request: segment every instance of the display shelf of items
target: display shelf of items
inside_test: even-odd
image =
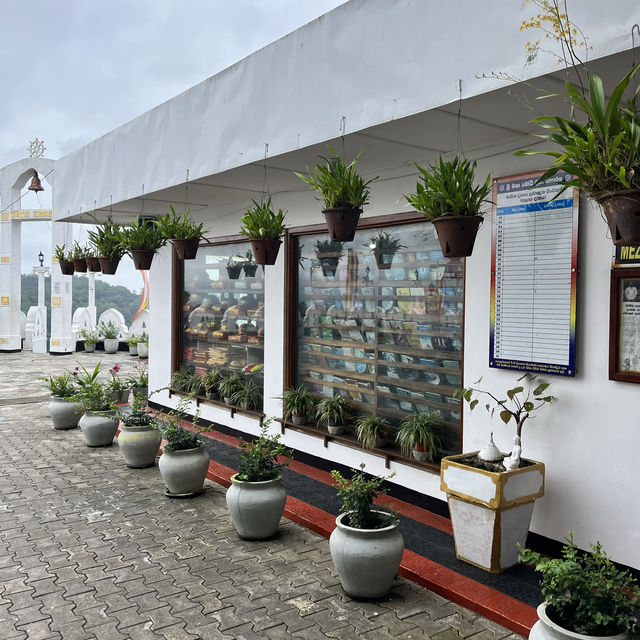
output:
[[[260,425],[261,427],[266,416],[263,412],[256,410],[249,410],[233,405],[228,405],[220,400],[213,400],[201,395],[192,396],[181,391],[169,388],[169,398],[173,395],[184,397],[191,397],[196,403],[196,408],[203,404],[212,406],[230,411],[230,416],[233,418],[236,413],[238,414],[250,416],[258,419]]]

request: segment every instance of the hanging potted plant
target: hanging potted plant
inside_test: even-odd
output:
[[[233,257],[228,259],[226,269],[228,276],[229,280],[238,280],[242,272],[243,266],[242,264],[238,262]]]
[[[135,222],[130,223],[122,229],[122,244],[133,260],[134,268],[138,270],[149,270],[156,251],[165,245],[167,241],[156,224],[152,220],[141,219],[138,217]]]
[[[230,406],[233,406],[233,396],[242,386],[244,382],[244,376],[238,372],[234,372],[222,378],[218,385],[219,392],[225,403]]]
[[[85,380],[81,383],[80,390],[77,396],[76,405],[77,409],[84,412],[79,421],[79,425],[88,447],[100,447],[111,446],[117,431],[119,421],[115,413],[115,406],[111,398],[111,391],[107,386],[96,379],[96,372],[99,368],[99,363],[91,375],[83,366]]]
[[[400,248],[406,248],[397,237],[387,232],[381,231],[375,236],[370,237],[367,246],[371,249],[375,256],[377,265],[379,269],[390,269],[392,265],[393,257]]]
[[[356,436],[358,440],[362,445],[363,449],[372,449],[382,447],[389,433],[390,426],[386,419],[378,416],[368,415],[362,415],[356,421]]]
[[[242,261],[241,264],[244,274],[246,278],[251,278],[255,277],[256,271],[258,266],[254,260],[254,255],[252,250],[247,250],[244,256],[235,256]]]
[[[336,469],[331,472],[338,494],[343,500],[342,512],[336,519],[336,527],[330,537],[330,552],[344,591],[349,596],[356,599],[380,598],[388,594],[398,570],[404,550],[404,539],[397,529],[399,521],[396,515],[380,509],[373,509],[373,500],[387,491],[379,487],[383,481],[390,478],[395,474],[385,477],[367,477],[362,463],[359,471],[354,470],[351,479],[345,479]]]
[[[87,271],[96,273],[101,271],[101,268],[99,258],[95,255],[96,251],[92,245],[88,245],[85,250],[85,258],[87,265]]]
[[[106,322],[108,323],[100,322],[97,329],[99,334],[103,339],[105,353],[110,354],[114,354],[118,351],[119,343],[120,330],[113,321]]]
[[[62,430],[76,428],[82,413],[78,411],[74,403],[78,388],[75,382],[75,377],[69,373],[65,373],[56,376],[40,377],[43,382],[42,386],[48,390],[51,394],[51,398],[48,406],[52,421],[54,430]]]
[[[325,398],[318,403],[316,410],[316,416],[319,421],[325,422],[329,433],[333,435],[339,435],[344,431],[345,427],[344,423],[350,407],[349,402],[345,396],[338,393],[330,398]]]
[[[323,275],[326,277],[334,277],[340,260],[343,254],[343,249],[344,243],[332,240],[317,240],[314,245],[316,256],[320,263]]]
[[[146,397],[140,394],[134,396],[133,404],[130,411],[119,412],[121,423],[118,438],[118,447],[123,457],[126,466],[132,468],[145,468],[154,465],[161,441],[161,435],[156,418],[146,411]]]
[[[122,244],[122,233],[119,225],[110,221],[106,221],[98,224],[95,231],[89,231],[88,234],[90,241],[95,248],[102,272],[106,275],[114,275],[121,259],[125,252],[125,248]]]
[[[479,403],[479,396],[486,397],[485,407],[492,417],[496,412],[505,424],[515,421],[516,427],[513,450],[510,455],[502,454],[492,440],[480,451],[444,457],[441,462],[441,490],[447,494],[457,557],[491,572],[501,572],[518,563],[516,543],[525,544],[536,498],[544,495],[544,463],[521,458],[521,438],[523,425],[530,416],[555,399],[547,393],[548,383],[537,383],[534,375],[526,374],[519,378],[517,386],[507,390],[503,397],[474,387],[460,390],[454,396],[462,396],[472,411]],[[524,379],[528,385],[519,384]],[[501,516],[508,511],[509,517]]]
[[[251,378],[246,378],[239,387],[232,395],[231,398],[232,404],[246,410],[256,410],[262,407],[262,388]]]
[[[78,335],[79,338],[84,341],[84,348],[85,352],[90,353],[95,352],[97,343],[100,339],[100,336],[97,330],[85,329],[81,329]]]
[[[73,275],[75,270],[73,260],[73,254],[71,251],[67,252],[66,249],[66,245],[56,245],[54,252],[54,254],[59,264],[62,275]]]
[[[72,256],[74,267],[75,272],[81,273],[85,273],[87,270],[87,263],[86,259],[87,249],[81,246],[78,242],[74,242],[74,244]]]
[[[252,200],[253,206],[248,208],[241,220],[242,226],[239,232],[250,239],[256,264],[263,265],[274,265],[282,242],[281,239],[286,231],[284,220],[286,213],[280,208],[276,214],[273,210],[271,196],[264,196],[260,203]]]
[[[360,152],[348,165],[331,147],[327,147],[334,155],[330,158],[318,156],[324,162],[315,167],[313,173],[306,167],[307,175],[296,172],[293,173],[319,194],[324,206],[323,212],[326,218],[330,239],[350,243],[354,238],[362,208],[369,202],[370,190],[369,186],[378,177],[365,180],[356,172],[356,166],[361,154]]]
[[[580,551],[574,543],[571,531],[562,550],[562,558],[549,558],[527,549],[521,549],[519,555],[520,561],[535,565],[535,570],[541,574],[540,587],[545,600],[537,609],[539,620],[533,625],[529,637],[534,640],[587,640],[595,638],[606,638],[621,640],[632,637],[638,621],[636,616],[640,603],[640,590],[637,582],[628,570],[622,571],[615,566],[599,543],[591,544],[591,552]]]
[[[614,244],[640,244],[640,119],[638,115],[638,91],[633,92],[631,97],[625,101],[624,93],[633,77],[638,71],[640,64],[636,64],[611,91],[607,101],[601,77],[596,74],[590,76],[588,97],[569,81],[565,82],[572,113],[583,113],[587,118],[568,119],[557,116],[540,117],[532,120],[546,130],[539,137],[559,145],[562,149],[553,151],[521,150],[515,154],[525,156],[543,154],[555,159],[553,165],[538,179],[540,183],[553,176],[559,171],[566,171],[573,178],[564,182],[556,198],[568,188],[577,187],[582,195],[590,197],[602,206]]]
[[[170,205],[171,212],[158,218],[155,223],[163,238],[171,241],[175,249],[178,259],[183,260],[190,260],[196,258],[199,242],[203,235],[203,224],[196,224],[190,217],[190,210],[186,210],[183,214],[179,215],[175,211],[174,207]]]
[[[268,428],[272,421],[270,417],[263,424],[259,437],[250,443],[240,439],[239,444],[241,448],[239,470],[231,478],[231,484],[226,495],[226,503],[239,537],[252,540],[259,540],[272,537],[276,532],[286,504],[286,491],[282,483],[281,469],[288,463],[282,458],[291,458],[292,452],[279,442],[280,435],[268,435]]]
[[[303,385],[298,386],[300,387],[287,389],[280,398],[283,404],[285,419],[290,420],[296,425],[302,425],[306,424],[309,414],[314,412],[315,406],[314,398],[308,388]]]
[[[449,162],[440,157],[439,162],[425,169],[415,162],[416,167],[422,174],[416,185],[416,192],[404,196],[408,203],[430,220],[434,224],[443,255],[448,258],[466,257],[471,255],[477,234],[484,215],[482,208],[491,191],[491,175],[487,176],[485,182],[475,186],[475,178],[477,163],[456,157]]]
[[[419,461],[433,461],[438,455],[444,445],[444,426],[441,419],[435,413],[413,413],[404,418],[396,435],[396,442],[400,447],[403,455],[410,456]]]

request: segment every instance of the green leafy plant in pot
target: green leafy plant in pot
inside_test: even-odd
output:
[[[309,414],[314,412],[315,406],[315,402],[312,394],[306,386],[300,385],[299,387],[286,390],[281,397],[283,404],[285,419],[290,420],[297,425],[302,425],[306,424]]]
[[[404,539],[397,529],[399,521],[396,515],[380,508],[373,509],[374,499],[387,492],[381,485],[383,481],[392,478],[394,474],[385,477],[367,476],[364,471],[365,467],[364,462],[358,471],[352,470],[353,476],[348,480],[335,470],[331,472],[339,496],[343,501],[341,513],[336,520],[336,527],[330,537],[330,551],[344,590],[351,597],[361,599],[378,598],[387,594],[397,573],[404,550]]]
[[[570,532],[560,558],[548,558],[530,550],[520,548],[519,557],[522,562],[535,564],[535,570],[541,574],[540,585],[545,601],[537,609],[539,620],[532,628],[529,638],[581,638],[606,637],[624,640],[637,626],[636,614],[640,606],[640,590],[636,581],[628,571],[620,571],[609,558],[599,542],[591,544],[591,552],[583,552],[574,545],[573,532]]]
[[[125,249],[122,243],[122,233],[119,225],[110,221],[106,221],[101,223],[98,223],[95,230],[88,231],[88,235],[90,242],[94,247],[100,264],[101,270],[105,275],[114,275],[121,259],[125,253]],[[94,216],[90,216],[97,221]]]
[[[476,186],[475,182],[477,163],[456,157],[452,161],[447,161],[440,157],[439,162],[426,168],[414,163],[421,174],[417,182],[415,193],[404,196],[408,203],[430,220],[435,226],[443,255],[448,258],[466,257],[471,255],[477,234],[484,215],[482,208],[491,192],[491,175],[482,183]]]
[[[396,435],[396,442],[400,447],[403,454],[408,456],[412,455],[417,461],[433,461],[438,455],[444,445],[444,426],[440,417],[433,413],[413,413],[404,418]]]
[[[330,398],[325,398],[318,403],[316,409],[316,416],[318,420],[326,423],[329,433],[333,435],[339,435],[344,431],[345,427],[344,423],[350,409],[350,404],[347,398],[338,393]]]
[[[85,258],[87,265],[87,270],[94,273],[101,272],[101,267],[99,259],[97,255],[97,251],[95,247],[92,243],[89,243],[85,249]]]
[[[235,280],[239,279],[243,269],[243,265],[234,258],[229,258],[227,262],[226,269],[229,280]]]
[[[253,378],[247,377],[242,383],[242,385],[235,391],[231,397],[233,404],[245,410],[256,410],[262,407],[262,389]]]
[[[363,449],[373,449],[381,446],[389,434],[390,430],[390,426],[386,419],[378,416],[368,415],[362,415],[356,421],[356,436],[362,445]]]
[[[73,260],[73,251],[66,251],[66,245],[56,245],[54,252],[54,255],[59,264],[62,275],[73,275],[75,271]]]
[[[242,225],[240,233],[250,239],[256,264],[263,265],[271,265],[275,264],[281,243],[281,239],[286,231],[284,220],[286,213],[280,208],[276,214],[273,209],[271,196],[266,196],[259,202],[252,200],[253,206],[248,208],[241,220]]]
[[[74,242],[73,250],[72,255],[74,267],[75,271],[79,273],[85,273],[87,270],[87,260],[86,262],[87,249],[81,246],[78,242]]]
[[[348,164],[342,158],[336,151],[329,147],[333,157],[318,156],[323,162],[315,167],[313,172],[306,166],[307,175],[297,172],[293,173],[319,194],[324,206],[323,212],[326,219],[331,240],[346,242],[353,241],[362,209],[369,202],[370,186],[377,178],[363,179],[358,173],[356,168],[361,152]]]
[[[158,218],[155,223],[163,238],[171,241],[175,249],[178,259],[185,260],[195,259],[197,254],[200,239],[203,237],[203,224],[197,224],[191,219],[189,209],[182,214],[177,214],[173,206],[170,204],[170,212]]]
[[[219,391],[218,386],[223,377],[221,370],[209,370],[202,378],[202,383],[207,399],[214,400],[219,397]]]
[[[140,395],[135,395],[131,408],[124,411],[119,409],[118,414],[121,421],[121,429],[118,438],[118,447],[128,468],[142,468],[153,466],[161,443],[161,434],[157,425],[157,418],[150,414],[146,406],[146,396]]]
[[[219,382],[218,387],[220,395],[223,397],[224,402],[228,405],[233,405],[233,396],[242,386],[244,382],[244,376],[237,371],[226,376]]]
[[[74,402],[78,389],[75,376],[70,373],[66,373],[55,376],[41,377],[39,379],[44,383],[41,385],[51,393],[51,399],[48,406],[54,429],[61,430],[73,428],[77,427],[81,414],[75,407]]]
[[[137,217],[135,221],[129,224],[122,229],[122,244],[131,257],[133,261],[135,269],[140,270],[149,270],[156,251],[160,248],[166,245],[167,241],[154,221]]]
[[[315,250],[316,256],[320,262],[322,272],[325,277],[335,277],[335,273],[339,264],[340,259],[343,254],[344,243],[332,240],[317,240],[315,244]]]
[[[250,249],[248,249],[244,256],[237,255],[236,257],[241,261],[241,265],[244,272],[246,278],[251,278],[255,277],[257,266],[254,257],[253,251]]]
[[[96,346],[100,339],[100,335],[97,330],[87,329],[83,329],[79,331],[78,336],[79,339],[84,341],[84,349],[87,353],[91,352],[95,352]]]
[[[90,380],[89,376],[81,385],[76,398],[77,410],[85,412],[80,419],[79,424],[87,446],[92,447],[98,447],[111,446],[118,427],[118,420],[115,414],[115,405],[112,399],[110,388],[96,379]],[[86,376],[91,375],[84,369]]]
[[[100,322],[97,328],[98,332],[103,339],[105,353],[109,353],[113,354],[117,352],[119,347],[120,328],[112,321],[107,322]]]
[[[381,231],[377,235],[370,237],[367,245],[375,255],[377,265],[379,269],[390,269],[392,265],[393,257],[400,248],[406,248],[405,245],[402,245],[399,238],[388,232]]]

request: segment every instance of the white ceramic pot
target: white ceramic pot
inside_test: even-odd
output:
[[[560,626],[551,620],[546,614],[547,602],[538,605],[537,614],[539,619],[533,626],[529,635],[529,640],[623,640],[628,637],[628,633],[623,633],[607,636],[595,636],[585,635],[569,631]]]
[[[112,445],[119,424],[119,420],[115,418],[115,412],[111,411],[97,413],[88,411],[84,413],[79,422],[79,425],[88,447],[100,447]]]
[[[344,524],[349,514],[344,512],[336,520],[336,527],[330,537],[330,552],[344,590],[351,598],[378,598],[387,594],[391,587],[401,561],[404,549],[404,539],[397,529],[398,523],[379,529],[357,529]]]
[[[412,451],[412,455],[415,460],[424,462],[428,460],[429,458],[429,452],[423,449],[421,450],[414,448]]]
[[[154,465],[155,461],[161,441],[161,433],[151,426],[130,426],[123,424],[118,439],[118,444],[127,467],[136,468],[142,468]]]
[[[138,355],[140,358],[148,358],[148,344],[146,343],[138,343],[137,345],[137,349]]]
[[[345,425],[340,425],[328,423],[327,425],[327,429],[330,435],[339,435],[343,433],[345,429]]]
[[[293,423],[293,424],[301,426],[301,425],[305,425],[307,422],[307,414],[300,414],[292,413],[291,415],[291,419]]]
[[[183,496],[201,492],[209,465],[209,456],[203,444],[196,448],[177,451],[164,451],[159,460],[158,467],[170,494]]]
[[[90,344],[85,342],[84,347],[85,352],[90,353],[92,353],[96,351],[96,344],[94,343],[90,343]]]
[[[118,350],[119,344],[119,339],[111,339],[105,338],[103,342],[104,344],[104,349],[105,353],[111,354],[115,354]]]
[[[237,479],[237,474],[231,477],[231,484],[226,495],[227,506],[234,522],[238,535],[242,538],[255,540],[269,538],[275,535],[286,504],[286,491],[283,485],[281,476],[273,480],[258,482],[245,482]]]
[[[129,345],[129,354],[132,356],[137,356],[138,354],[138,349],[137,344],[135,345]]]
[[[76,410],[74,403],[70,400],[60,397],[52,396],[48,406],[53,424],[53,428],[57,430],[62,430],[76,428],[83,412]]]

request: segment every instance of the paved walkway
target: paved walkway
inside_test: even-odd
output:
[[[190,501],[172,501],[163,496],[163,484],[156,467],[135,471],[124,467],[116,445],[107,449],[87,449],[79,430],[53,431],[36,377],[81,363],[94,364],[100,356],[89,354],[70,357],[0,354],[0,550],[0,639],[45,639],[248,638],[435,638],[439,640],[519,638],[507,630],[404,579],[398,579],[389,597],[374,603],[355,602],[343,594],[324,538],[285,519],[276,538],[262,543],[239,540],[226,509],[223,488],[207,480],[205,494]],[[103,357],[105,364],[132,362],[127,354]]]

